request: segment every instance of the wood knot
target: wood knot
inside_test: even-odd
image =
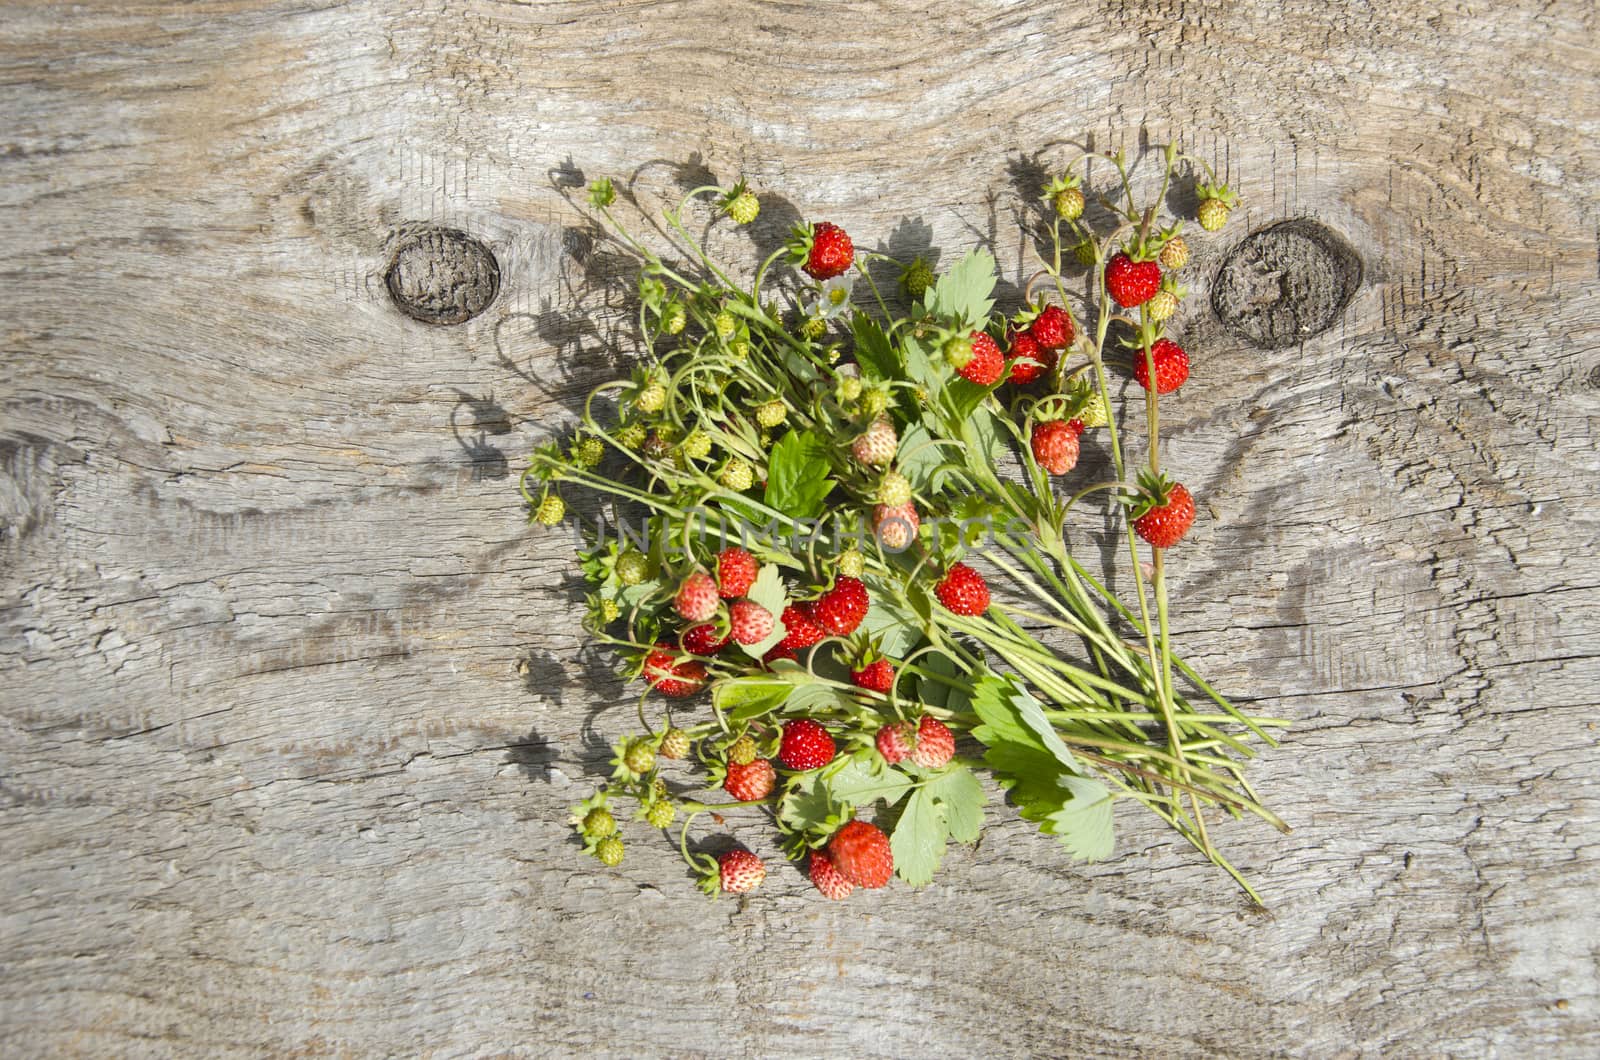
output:
[[[1275,349],[1294,345],[1325,331],[1335,323],[1359,288],[1363,269],[1361,259],[1344,238],[1323,224],[1303,219],[1277,223],[1246,236],[1227,256],[1213,284],[1212,307],[1219,319],[1237,335],[1261,349]]]
[[[446,325],[460,324],[480,314],[496,297],[500,283],[500,264],[487,245],[457,229],[429,226],[400,231],[399,241],[385,274],[385,283],[395,306],[412,318],[429,324]]]

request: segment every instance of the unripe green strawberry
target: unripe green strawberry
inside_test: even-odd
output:
[[[775,427],[784,422],[787,416],[787,407],[781,399],[774,399],[756,407],[756,418],[760,426],[767,428]]]
[[[601,463],[604,457],[604,445],[598,438],[586,437],[576,444],[573,450],[573,457],[576,463],[585,468],[592,468]]]
[[[719,476],[719,483],[726,488],[736,492],[744,492],[751,488],[753,481],[753,470],[747,462],[737,457],[729,460],[722,470]]]
[[[755,740],[746,734],[739,737],[728,748],[727,755],[729,762],[736,765],[747,765],[754,761],[758,755],[758,748]]]
[[[719,338],[728,339],[735,333],[737,325],[734,315],[725,309],[717,313],[713,320],[713,329]]]
[[[844,375],[839,378],[835,391],[837,399],[841,404],[849,404],[859,400],[863,391],[863,384],[859,376]]]
[[[1159,255],[1158,260],[1162,267],[1171,270],[1181,269],[1188,262],[1189,252],[1186,244],[1181,236],[1173,235],[1164,245]]]
[[[845,577],[860,579],[864,572],[864,557],[858,549],[853,546],[838,556],[837,565],[839,574]]]
[[[690,459],[699,460],[706,458],[711,451],[712,443],[709,435],[696,427],[684,440],[681,446],[682,453]]]
[[[551,494],[541,499],[534,516],[535,521],[542,525],[552,527],[560,523],[565,513],[565,505],[563,500],[558,496]]]
[[[1105,426],[1109,421],[1108,411],[1104,400],[1097,394],[1093,394],[1081,410],[1077,418],[1086,428],[1101,427]]]
[[[596,807],[588,812],[585,816],[582,823],[582,830],[588,836],[599,839],[613,834],[618,830],[614,817],[609,810],[604,807]]]
[[[605,599],[600,602],[599,611],[601,618],[606,624],[614,621],[620,617],[621,610],[619,605],[615,600],[609,599]]]
[[[658,751],[659,757],[671,760],[680,760],[686,757],[690,750],[690,738],[687,732],[681,729],[673,727],[666,730],[662,737]]]
[[[615,434],[616,440],[624,449],[637,450],[642,446],[647,436],[646,428],[642,424],[636,423],[630,423],[618,428]]]
[[[861,411],[866,417],[875,419],[887,411],[889,404],[889,395],[884,389],[875,386],[865,390],[861,399]]]
[[[1178,300],[1176,296],[1171,290],[1163,288],[1153,295],[1145,305],[1145,311],[1150,320],[1157,322],[1162,322],[1172,317],[1178,306]]]
[[[1199,203],[1197,215],[1200,226],[1207,232],[1215,232],[1224,227],[1231,211],[1229,207],[1219,199],[1204,199]]]
[[[893,460],[898,446],[898,438],[892,422],[886,417],[879,417],[852,443],[852,454],[861,464],[872,467],[885,466]]]
[[[631,743],[625,753],[624,762],[627,768],[634,773],[642,775],[649,772],[655,766],[656,754],[654,748],[647,742],[643,740],[636,740]]]
[[[619,836],[611,835],[599,841],[595,848],[595,855],[606,867],[615,867],[622,862],[625,852],[623,842]]]
[[[1053,199],[1053,205],[1057,213],[1063,220],[1070,221],[1076,220],[1082,215],[1085,205],[1085,199],[1082,190],[1076,187],[1063,189],[1057,192]]]
[[[649,564],[647,558],[640,552],[634,549],[628,549],[617,556],[614,568],[619,581],[626,586],[636,585],[643,581],[648,573]]]
[[[758,198],[749,190],[738,190],[726,199],[723,208],[728,217],[737,225],[748,225],[757,218],[760,208]]]
[[[890,471],[885,473],[879,487],[878,498],[883,505],[896,508],[910,502],[912,498],[912,486],[905,476],[896,471]]]
[[[667,334],[676,335],[683,331],[687,323],[687,311],[681,303],[675,302],[669,304],[663,309],[661,319],[661,327]]]
[[[964,369],[972,362],[974,355],[973,341],[965,335],[955,335],[945,342],[942,349],[945,358],[950,367],[958,372]]]
[[[921,299],[929,287],[933,284],[935,277],[932,267],[919,255],[901,274],[900,281],[903,292],[911,299]]]
[[[660,411],[664,405],[666,397],[666,389],[659,384],[650,384],[640,390],[634,402],[636,408],[640,411],[647,414],[653,414]]]
[[[1098,246],[1090,239],[1085,239],[1074,247],[1074,257],[1078,264],[1085,267],[1092,267],[1098,260]]]
[[[736,361],[742,361],[747,359],[749,355],[749,342],[742,340],[737,340],[730,343],[728,347],[729,353]]]
[[[821,338],[826,334],[827,324],[825,319],[819,316],[812,316],[806,318],[801,324],[799,330],[800,336],[808,341],[815,341]]]
[[[677,813],[675,805],[669,800],[660,799],[649,804],[646,810],[645,819],[652,827],[665,828],[671,825],[675,818]]]

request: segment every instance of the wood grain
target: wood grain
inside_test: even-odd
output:
[[[1589,3],[1108,2],[1102,5],[398,2],[10,3],[0,21],[0,270],[0,675],[0,1051],[8,1055],[643,1055],[1588,1056],[1600,1051],[1600,789],[1594,769],[1600,674],[1600,525],[1593,513],[1600,389],[1598,17]],[[607,173],[651,202],[700,169],[762,188],[764,225],[714,243],[745,268],[799,215],[837,220],[867,246],[994,246],[1013,285],[1028,274],[1017,175],[1062,162],[1076,141],[1134,149],[1178,132],[1223,168],[1247,201],[1223,235],[1195,242],[1202,279],[1246,231],[1295,216],[1328,223],[1362,255],[1366,277],[1339,326],[1300,347],[1264,353],[1230,335],[1196,296],[1183,312],[1197,377],[1173,406],[1170,458],[1205,502],[1174,591],[1181,644],[1224,690],[1299,722],[1255,779],[1296,831],[1286,838],[1244,822],[1215,829],[1272,904],[1264,915],[1131,807],[1120,816],[1119,857],[1085,869],[996,806],[982,846],[953,853],[936,884],[829,907],[790,869],[746,903],[700,899],[671,852],[640,841],[617,872],[592,872],[564,821],[630,718],[632,697],[575,633],[580,606],[568,555],[525,530],[511,471],[615,365],[620,310],[605,294],[622,263],[568,202],[575,181]],[[461,327],[427,327],[397,312],[382,282],[397,231],[447,225],[486,242],[502,269],[497,300]]]

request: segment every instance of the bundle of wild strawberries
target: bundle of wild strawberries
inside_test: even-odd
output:
[[[1085,154],[1041,191],[1040,269],[1014,315],[994,314],[995,259],[980,248],[937,276],[929,264],[861,252],[836,224],[805,224],[742,285],[689,235],[688,221],[751,223],[760,203],[746,186],[696,188],[663,217],[674,257],[657,253],[617,223],[617,191],[607,179],[591,184],[588,201],[639,259],[640,360],[632,375],[597,388],[572,439],[536,451],[521,483],[534,522],[553,527],[568,519],[563,492],[600,494],[600,517],[582,528],[588,633],[615,649],[642,683],[639,731],[617,740],[611,781],[574,809],[573,824],[587,852],[609,867],[623,860],[622,806],[651,829],[679,828],[679,847],[709,893],[749,891],[766,877],[763,856],[726,836],[693,834],[697,820],[761,819],[824,896],[931,879],[950,841],[974,842],[983,824],[987,771],[1020,813],[1082,860],[1110,854],[1115,801],[1141,802],[1254,893],[1209,840],[1205,813],[1254,814],[1282,828],[1249,787],[1243,767],[1276,719],[1246,716],[1171,651],[1164,560],[1195,519],[1194,498],[1161,467],[1159,400],[1189,378],[1189,355],[1166,331],[1187,291],[1176,280],[1189,255],[1179,223],[1159,224],[1170,181],[1198,172],[1199,227],[1215,232],[1238,200],[1204,163],[1168,148],[1153,205],[1140,209],[1126,158],[1107,156],[1119,179],[1091,205],[1084,195]],[[1078,504],[1118,518],[1135,593],[1124,603],[1072,553]],[[1132,417],[1114,413],[1111,382],[1119,368],[1144,388],[1140,465],[1128,461]],[[1087,430],[1100,435],[1112,478],[1087,484],[1073,478]]]

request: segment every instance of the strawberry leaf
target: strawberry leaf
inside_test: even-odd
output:
[[[908,802],[890,837],[895,871],[905,882],[914,887],[921,887],[929,884],[945,853],[947,830],[946,819],[925,786],[917,790]]]
[[[1062,782],[1071,793],[1071,797],[1046,816],[1041,824],[1041,831],[1056,836],[1073,857],[1086,861],[1101,860],[1114,851],[1113,793],[1098,781],[1076,777],[1062,777]]]
[[[974,328],[987,320],[995,304],[992,296],[996,280],[996,261],[987,250],[976,248],[963,257],[955,266],[940,276],[935,287],[930,292],[928,304],[933,312],[960,322],[961,327]]]
[[[825,498],[835,484],[829,476],[828,450],[824,443],[809,432],[790,430],[773,448],[768,465],[768,476],[764,499],[766,505],[794,518],[811,518],[820,513]]]
[[[835,798],[854,807],[865,806],[881,798],[891,807],[910,789],[912,782],[905,774],[889,766],[874,752],[866,751],[854,757],[830,779],[829,788]]]
[[[730,721],[743,722],[768,713],[782,705],[794,689],[794,685],[784,680],[757,676],[717,681],[712,691],[713,706],[717,711],[728,715]]]
[[[855,340],[855,357],[864,379],[896,379],[899,375],[899,361],[889,340],[879,325],[864,313],[856,312],[852,319],[852,329]]]
[[[980,834],[982,822],[982,811],[986,798],[983,788],[971,770],[964,766],[955,766],[927,783],[922,790],[937,802],[944,816],[950,838],[958,842],[975,842]]]

